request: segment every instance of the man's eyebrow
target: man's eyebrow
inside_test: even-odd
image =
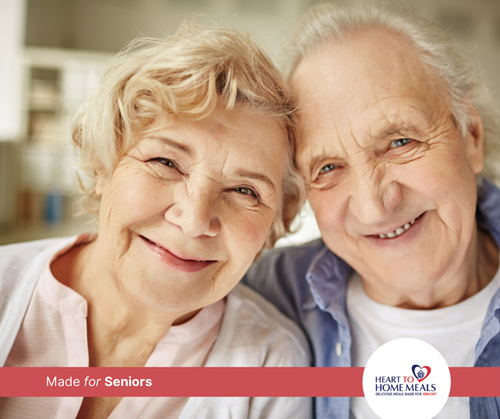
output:
[[[266,184],[275,192],[276,188],[273,182],[265,175],[260,173],[245,171],[240,171],[235,174],[239,177],[247,178],[257,180],[262,182]]]
[[[167,137],[156,135],[151,135],[146,137],[148,139],[158,140],[182,151],[191,157],[193,154],[193,150],[188,146],[184,144]]]
[[[415,134],[419,131],[415,127],[411,125],[401,124],[391,124],[391,125],[382,130],[378,133],[377,137],[382,138],[390,137],[396,135],[402,136]]]

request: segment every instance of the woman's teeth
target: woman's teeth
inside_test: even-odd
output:
[[[390,239],[394,238],[400,235],[406,231],[414,224],[415,220],[414,218],[413,220],[403,226],[398,228],[394,231],[386,234],[380,234],[379,237],[385,239],[387,238]]]

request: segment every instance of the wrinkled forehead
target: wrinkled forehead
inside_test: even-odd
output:
[[[233,107],[227,108],[223,101],[218,101],[213,110],[209,113],[200,117],[192,117],[180,116],[169,111],[152,118],[149,124],[144,128],[138,129],[130,139],[130,144],[127,150],[135,146],[140,139],[154,132],[166,129],[173,131],[189,131],[189,135],[202,137],[208,134],[217,139],[222,139],[224,134],[234,142],[248,142],[247,136],[270,138],[277,142],[287,137],[287,128],[283,117],[256,107],[242,101],[236,101]],[[261,125],[258,130],[255,125],[255,120],[259,120]]]
[[[332,41],[322,45],[305,57],[297,67],[291,79],[292,88],[298,103],[299,135],[298,154],[309,146],[312,139],[322,137],[332,138],[349,133],[357,136],[359,141],[375,137],[388,129],[392,125],[431,125],[438,114],[447,109],[448,98],[444,82],[425,67],[415,49],[405,40],[390,32],[378,29],[365,29],[340,42]]]

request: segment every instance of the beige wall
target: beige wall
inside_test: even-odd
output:
[[[300,14],[316,1],[297,0],[73,0],[29,0],[26,39],[29,45],[116,52],[128,41],[140,34],[157,37],[173,32],[185,17],[192,16],[202,20],[204,15],[221,24],[248,30],[256,37],[261,45],[273,54],[279,63],[286,61],[285,47],[288,33]],[[476,60],[496,97],[500,97],[500,0],[407,0],[399,2],[413,8],[420,14],[436,22],[452,32],[473,51]]]
[[[319,1],[313,0],[27,0],[26,45],[31,46],[97,51],[116,52],[127,42],[140,34],[153,37],[160,37],[173,32],[186,17],[192,17],[202,21],[208,18],[225,26],[229,25],[249,31],[261,46],[265,48],[282,68],[286,67],[287,59],[286,47],[289,34],[298,18],[309,6]],[[494,96],[500,99],[500,0],[402,0],[401,2],[450,31],[473,52],[475,60],[482,72]],[[312,213],[306,211],[306,238],[318,234]],[[0,185],[12,184],[12,171],[3,164],[4,171],[0,171]],[[15,207],[15,195],[13,192],[8,209],[0,207],[0,228],[6,213],[12,214],[11,209]],[[7,121],[11,120],[11,114],[17,107],[0,106],[1,115]],[[0,0],[0,18],[6,15],[6,6],[23,0]],[[2,243],[39,238],[28,236],[11,238],[4,235]],[[12,155],[12,147],[3,147],[1,152],[6,162],[15,160],[5,156],[8,151]],[[69,234],[66,230],[60,232],[52,230],[51,235]],[[33,152],[30,147],[22,156]],[[7,47],[4,36],[1,47]],[[29,226],[28,233],[32,234],[33,228]],[[353,0],[354,3],[371,0]],[[6,188],[2,187],[0,192],[7,192]],[[40,173],[36,179],[44,177]],[[43,230],[39,236],[47,234]],[[24,174],[29,172],[25,166]],[[40,170],[39,163],[35,169]],[[14,80],[8,77],[3,80]]]
[[[22,47],[24,43],[24,25],[25,7],[26,5],[24,0],[0,0],[0,95],[0,141],[11,140],[17,139],[21,129],[21,107],[22,85]]]

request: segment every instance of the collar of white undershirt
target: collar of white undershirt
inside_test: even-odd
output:
[[[347,290],[347,299],[351,310],[357,308],[369,313],[377,320],[389,325],[399,326],[408,328],[425,329],[451,326],[480,315],[484,316],[492,297],[500,286],[500,268],[488,285],[477,293],[469,298],[459,303],[447,307],[429,310],[416,310],[400,308],[381,304],[371,299],[366,293],[362,285],[361,278],[357,272],[353,272],[349,280]]]

